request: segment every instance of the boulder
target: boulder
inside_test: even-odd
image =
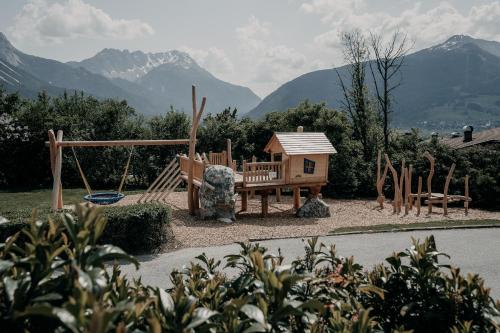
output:
[[[330,212],[329,205],[322,200],[318,197],[309,197],[305,202],[297,211],[296,214],[297,217],[318,218],[331,217]]]
[[[235,208],[236,196],[234,192],[234,173],[232,169],[221,165],[209,165],[205,170],[203,181],[199,194],[200,198],[200,217],[203,219],[216,219],[223,222],[230,223],[235,221]]]

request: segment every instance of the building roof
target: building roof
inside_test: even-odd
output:
[[[320,132],[288,132],[286,133],[275,133],[264,149],[264,151],[269,152],[269,150],[274,141],[277,140],[287,155],[325,154],[334,154],[338,152],[335,149],[324,133]]]
[[[477,133],[473,132],[472,137],[472,141],[464,142],[463,136],[454,138],[450,138],[442,139],[441,142],[445,144],[454,149],[459,149],[468,147],[480,144],[489,143],[500,143],[500,127],[485,130]]]

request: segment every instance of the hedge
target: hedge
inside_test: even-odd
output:
[[[153,252],[158,250],[161,246],[167,242],[168,226],[170,219],[170,209],[164,205],[156,203],[149,203],[145,204],[137,204],[126,206],[112,206],[104,208],[104,213],[109,221],[100,240],[101,244],[111,244],[116,245],[128,252],[135,253]]]
[[[109,262],[139,265],[137,260],[116,246],[99,244],[99,238],[105,228],[105,218],[85,206],[77,207],[80,221],[67,214],[56,219],[47,233],[47,223],[32,223],[24,230],[26,241],[13,236],[11,243],[0,247],[0,331],[9,333],[84,332],[106,333],[129,332],[139,333],[154,332],[170,333],[221,332],[389,333],[500,333],[500,302],[493,299],[483,279],[476,274],[463,275],[460,269],[443,264],[442,258],[450,257],[439,251],[432,235],[422,241],[414,240],[411,248],[395,252],[382,263],[366,269],[350,257],[337,256],[335,245],[324,245],[315,237],[306,241],[304,254],[286,263],[281,251],[273,254],[258,244],[241,244],[240,252],[226,254],[223,262],[202,254],[180,271],[174,271],[170,276],[173,287],[167,290],[143,284],[141,279],[128,280],[117,265],[110,269]]]
[[[144,253],[149,253],[157,251],[167,242],[168,234],[168,226],[170,218],[170,209],[163,205],[156,203],[146,203],[126,206],[112,206],[102,207],[103,212],[107,219],[107,224],[99,243],[106,244],[112,244],[120,247],[126,251],[133,254]],[[6,211],[1,213],[9,222],[0,223],[0,242],[4,242],[9,237],[28,225],[28,222],[33,213],[33,210],[25,209],[20,210]],[[35,211],[38,218],[44,220],[49,216],[56,217],[49,208]],[[74,214],[73,210],[64,210],[62,212]]]

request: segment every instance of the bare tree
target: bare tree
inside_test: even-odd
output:
[[[371,73],[373,78],[376,95],[376,99],[378,103],[380,116],[383,124],[384,148],[388,151],[390,130],[389,125],[390,120],[389,115],[392,111],[392,92],[401,85],[402,81],[401,69],[404,63],[405,57],[412,47],[409,43],[406,33],[402,33],[399,31],[395,31],[387,42],[383,42],[381,35],[370,34],[370,44],[374,57],[373,61],[369,62]]]
[[[339,71],[336,70],[343,93],[344,97],[343,106],[350,116],[352,120],[355,137],[360,140],[363,147],[364,158],[367,162],[371,157],[371,153],[372,149],[371,145],[370,134],[371,121],[369,99],[369,94],[365,84],[366,70],[367,61],[369,57],[369,51],[366,39],[358,29],[351,32],[346,32],[342,34],[342,38],[344,58],[347,64],[347,68],[348,78],[351,82],[349,88],[345,83]]]

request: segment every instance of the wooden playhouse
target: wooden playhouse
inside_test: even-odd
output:
[[[308,188],[313,195],[319,195],[322,186],[326,185],[328,181],[328,172],[329,156],[337,152],[324,133],[319,132],[303,132],[300,126],[297,132],[275,133],[266,146],[264,151],[270,154],[270,161],[251,162],[243,161],[240,171],[236,169],[236,161],[230,161],[230,140],[227,152],[217,153],[228,157],[227,160],[211,158],[217,154],[212,152],[208,158],[203,154],[197,154],[198,157],[194,159],[194,171],[193,178],[195,207],[199,207],[198,191],[203,181],[204,169],[211,164],[221,164],[231,167],[235,172],[235,191],[241,195],[241,210],[246,212],[249,193],[261,195],[262,215],[266,216],[268,209],[268,195],[275,192],[279,201],[281,188],[293,188],[295,210],[300,207],[300,188]],[[181,174],[181,178],[187,181],[189,160],[188,155],[179,157]]]
[[[284,175],[285,184],[312,184],[325,185],[328,179],[328,167],[329,155],[337,152],[324,133],[318,132],[292,132],[288,133],[275,133],[263,150],[271,155],[271,161],[282,161],[285,170]]]

